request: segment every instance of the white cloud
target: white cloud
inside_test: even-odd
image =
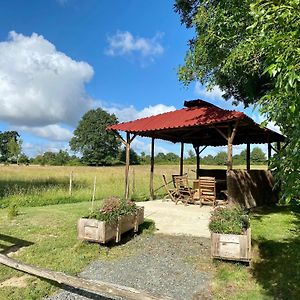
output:
[[[134,120],[140,118],[149,117],[147,116],[155,115],[167,112],[172,111],[176,109],[174,106],[169,106],[162,104],[156,104],[158,105],[150,106],[146,107],[139,111],[133,106],[125,107],[118,107],[116,106],[103,108],[106,110],[110,113],[114,113],[118,118],[119,121],[122,122]]]
[[[148,57],[153,59],[156,56],[163,55],[164,49],[160,42],[159,42],[163,35],[162,33],[157,34],[151,38],[137,37],[133,36],[130,32],[126,31],[122,32],[123,31],[118,31],[115,35],[109,36],[107,40],[108,42],[108,48],[105,53],[110,56],[119,56],[135,54],[140,56],[144,58]]]
[[[208,99],[213,100],[217,100],[222,99],[222,95],[223,93],[218,86],[214,86],[211,90],[207,90],[207,88],[199,83],[200,82],[196,82],[195,87],[195,93],[201,97],[205,98],[202,100]]]
[[[45,126],[58,123],[75,124],[81,115],[91,107],[91,101],[87,95],[84,86],[93,76],[93,68],[85,62],[78,62],[72,59],[63,53],[56,50],[55,46],[40,35],[34,33],[30,36],[24,36],[13,31],[9,33],[9,40],[0,43],[0,118],[10,124],[22,126]]]
[[[69,141],[72,137],[73,135],[71,131],[58,125],[59,124],[55,124],[53,125],[49,125],[41,127],[33,127],[21,126],[19,129],[24,131],[35,135],[39,137],[54,141]]]
[[[146,155],[150,155],[151,151],[151,143],[150,143],[148,138],[140,138],[140,137],[134,139],[131,145],[132,149],[138,153],[145,152]],[[165,154],[171,151],[164,147],[168,145],[167,144],[166,142],[156,141],[155,144],[154,151],[155,155],[161,152]]]

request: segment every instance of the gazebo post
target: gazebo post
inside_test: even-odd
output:
[[[200,146],[194,146],[194,148],[196,155],[196,178],[197,180],[199,176],[200,162],[199,147]]]
[[[246,167],[247,171],[250,171],[251,162],[250,161],[250,143],[247,143],[246,154]]]
[[[271,152],[272,151],[271,144],[272,143],[268,142],[268,168],[270,166]]]
[[[128,131],[126,134],[126,140],[125,149],[126,157],[125,174],[125,199],[127,200],[129,196],[129,176],[130,158],[130,134]]]
[[[278,140],[277,145],[277,151],[278,153],[281,149],[281,144]]]
[[[180,163],[180,174],[182,177],[183,173],[183,163],[184,149],[184,144],[185,143],[181,142],[181,148]]]
[[[151,159],[150,164],[151,162],[150,169],[150,200],[153,200],[154,198],[154,142],[155,140],[152,136],[151,143]]]

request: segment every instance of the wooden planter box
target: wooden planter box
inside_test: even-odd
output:
[[[251,258],[251,230],[252,229],[248,228],[245,234],[241,235],[229,234],[225,234],[211,233],[211,254],[213,258],[223,259],[228,260],[234,260],[241,261],[250,262]]]
[[[113,239],[119,242],[121,238],[121,234],[126,232],[132,229],[136,232],[138,231],[138,226],[144,222],[144,207],[140,207],[135,215],[126,215],[119,218],[117,222],[111,224],[104,221],[99,221],[95,219],[80,218],[77,225],[78,239],[100,243],[105,243]]]

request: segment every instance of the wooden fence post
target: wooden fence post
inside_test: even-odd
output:
[[[73,176],[73,172],[70,173],[69,186],[69,196],[72,196],[72,190]]]
[[[92,203],[92,210],[94,207],[95,196],[96,190],[96,178],[97,180],[96,174],[94,178],[93,188]]]

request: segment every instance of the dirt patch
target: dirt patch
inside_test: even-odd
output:
[[[1,283],[0,284],[0,288],[6,287],[10,287],[23,288],[27,287],[27,279],[31,277],[31,276],[28,275],[24,275],[20,277],[13,277],[6,280]]]

